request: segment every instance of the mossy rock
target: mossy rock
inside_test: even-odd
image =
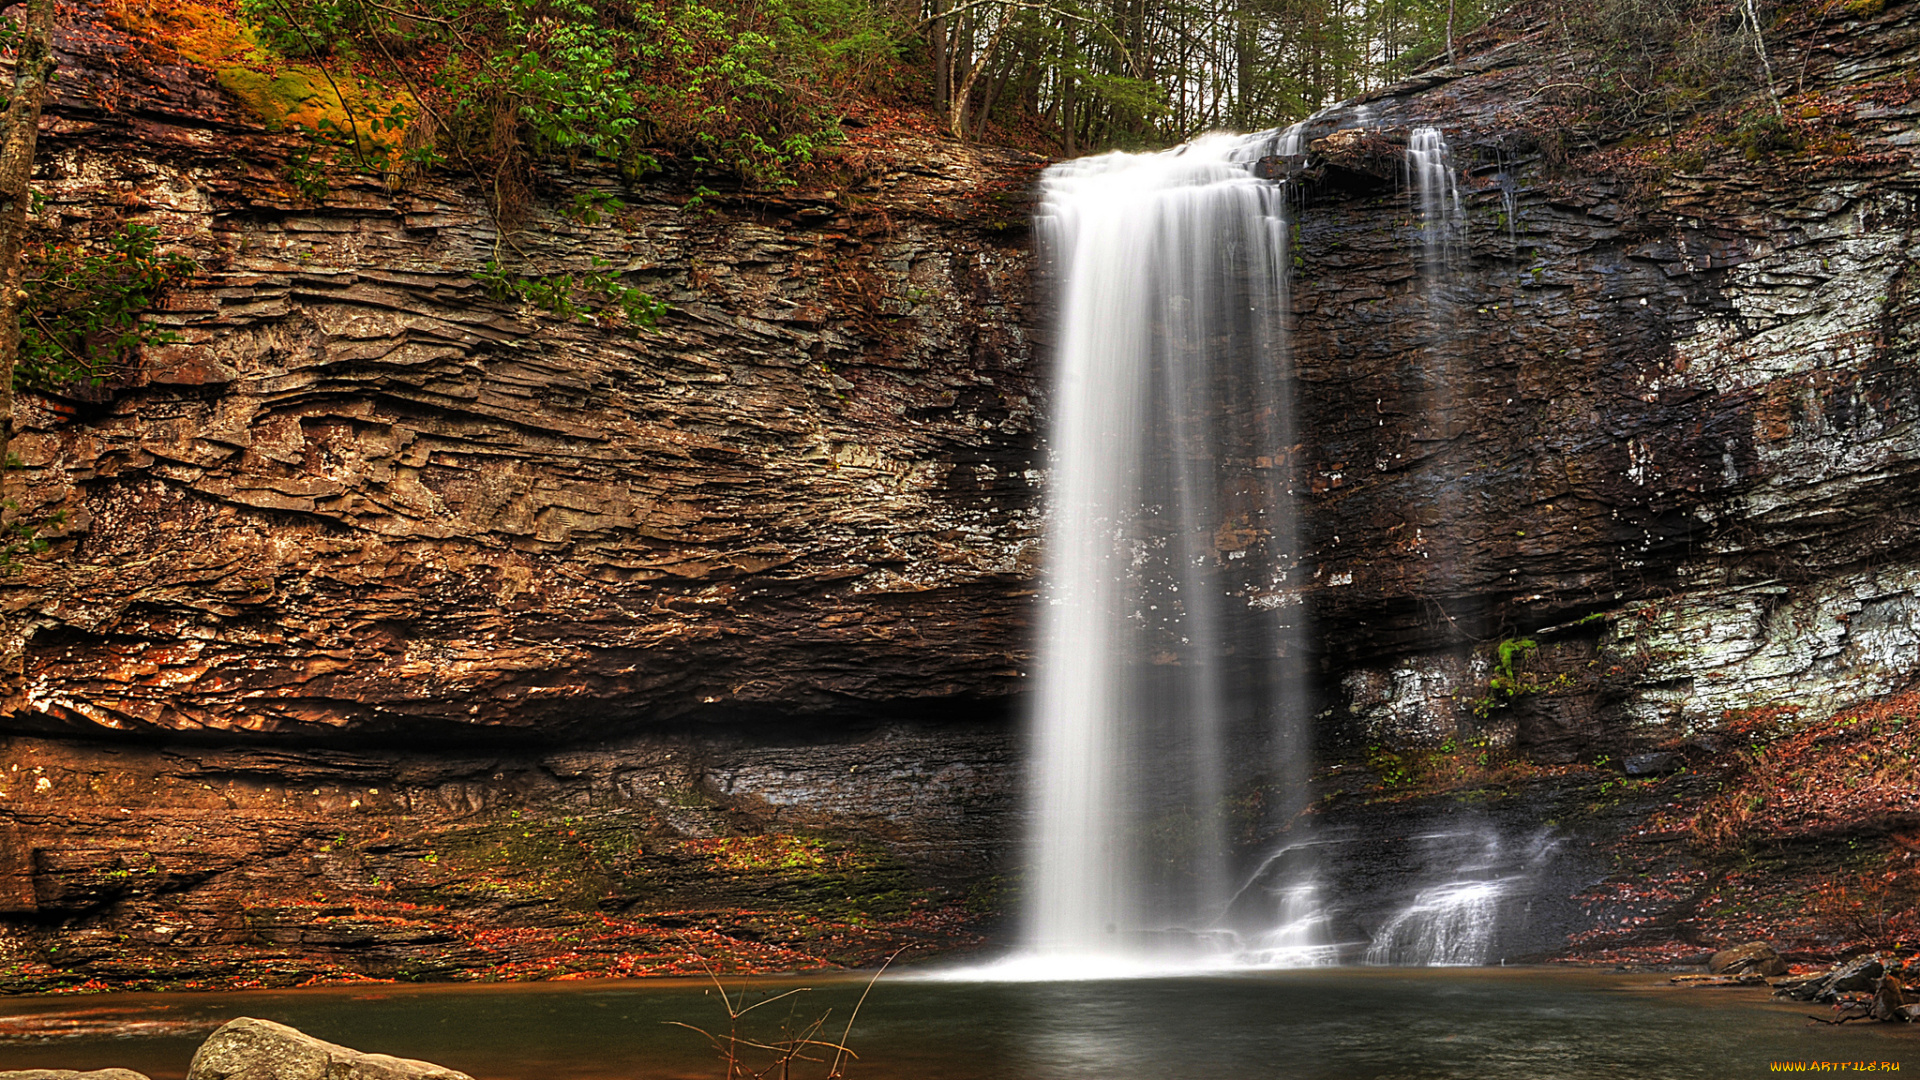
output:
[[[417,105],[409,92],[371,83],[351,72],[334,72],[315,63],[292,61],[261,44],[253,28],[230,13],[212,5],[184,1],[136,9],[131,4],[115,9],[115,20],[126,30],[212,72],[219,84],[273,129],[306,131],[343,144],[357,135],[361,154],[386,158],[394,152],[396,140],[373,121],[392,115],[414,116]]]

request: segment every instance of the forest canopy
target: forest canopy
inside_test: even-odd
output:
[[[957,138],[1012,143],[1059,155],[1173,145],[1205,130],[1275,127],[1398,79],[1506,34],[1543,32],[1564,61],[1538,99],[1558,123],[1615,125],[1657,118],[1667,123],[1772,82],[1765,45],[1768,28],[1808,5],[1747,0],[1525,0],[1487,28],[1490,0],[238,0],[250,40],[289,62],[327,71],[346,115],[319,120],[315,134],[363,157],[370,136],[405,170],[449,165],[485,178],[506,217],[528,198],[540,164],[598,158],[636,177],[669,167],[717,181],[787,184],[818,163],[849,127],[878,116],[941,128]]]
[[[1271,126],[1371,88],[1447,51],[1453,40],[1484,19],[1483,0],[661,0],[244,0],[240,9],[262,43],[290,58],[340,65],[407,83],[428,129],[405,149],[422,163],[464,157],[498,167],[521,157],[597,157],[645,171],[664,153],[759,181],[779,182],[813,161],[849,110],[863,105],[931,111],[942,127],[963,138],[1000,138],[1063,152],[1173,144],[1205,129]]]

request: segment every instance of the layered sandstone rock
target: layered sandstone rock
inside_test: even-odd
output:
[[[514,729],[547,738],[701,713],[802,712],[1006,696],[1018,682],[1025,593],[1032,566],[1033,369],[1027,327],[1023,190],[1038,160],[897,133],[880,149],[854,147],[843,173],[798,190],[697,200],[676,184],[624,188],[610,172],[555,174],[528,227],[502,237],[470,177],[407,182],[337,170],[323,196],[302,198],[287,170],[303,139],[265,134],[199,70],[146,64],[143,52],[107,22],[62,36],[63,81],[38,168],[45,227],[98,235],[120,218],[156,225],[205,272],[170,293],[158,320],[180,335],[111,385],[105,403],[29,399],[18,439],[29,515],[65,512],[58,554],[8,584],[25,673],[10,704],[15,724],[86,731],[301,733],[342,729],[423,739]],[[610,266],[672,306],[656,331],[635,333],[497,298],[482,279],[493,260],[540,278]]]
[[[1294,288],[1302,443],[1293,482],[1313,494],[1302,506],[1304,598],[1314,618],[1332,714],[1365,738],[1436,740],[1485,726],[1468,707],[1480,698],[1495,737],[1552,757],[1612,753],[1701,730],[1759,706],[1811,720],[1859,698],[1894,691],[1920,672],[1920,384],[1914,242],[1920,174],[1909,73],[1920,56],[1920,13],[1894,4],[1864,19],[1840,12],[1786,42],[1804,72],[1788,105],[1810,126],[1803,146],[1748,155],[1729,131],[1700,139],[1694,155],[1631,149],[1556,166],[1541,148],[1542,29],[1312,122]],[[1460,169],[1464,227],[1441,271],[1428,270],[1404,180],[1378,165],[1383,149],[1424,124],[1444,131]],[[1498,641],[1525,637],[1541,646],[1528,660],[1554,692],[1486,702]]]

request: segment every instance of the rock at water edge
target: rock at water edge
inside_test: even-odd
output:
[[[1770,945],[1764,942],[1750,942],[1717,952],[1708,961],[1709,973],[1730,975],[1753,974],[1764,976],[1774,976],[1786,974],[1787,964]]]
[[[1875,989],[1885,970],[1882,959],[1876,954],[1870,954],[1840,963],[1830,972],[1823,990],[1824,994],[1835,994],[1847,992],[1870,991]]]
[[[200,1046],[187,1072],[187,1080],[473,1080],[467,1074],[421,1061],[365,1053],[317,1039],[284,1024],[243,1016],[221,1027]]]
[[[1900,981],[1891,975],[1882,977],[1876,990],[1872,1006],[1872,1015],[1874,1019],[1889,1022],[1908,1022],[1909,1018],[1905,1011],[1909,1004],[1909,1000]]]
[[[1883,962],[1877,954],[1870,954],[1837,963],[1822,975],[1782,981],[1775,984],[1774,997],[1802,1001],[1832,1001],[1841,993],[1875,990],[1885,970]]]

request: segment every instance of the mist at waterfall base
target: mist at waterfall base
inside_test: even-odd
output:
[[[1337,963],[1467,965],[1495,961],[1495,932],[1529,867],[1514,862],[1546,851],[1469,822],[1434,835],[1464,842],[1432,846],[1389,891],[1405,892],[1395,912],[1364,927],[1325,883],[1324,855],[1352,838],[1313,836],[1306,808],[1312,744],[1300,663],[1306,634],[1288,456],[1293,443],[1290,279],[1294,197],[1285,175],[1304,163],[1301,127],[1249,136],[1214,134],[1162,154],[1114,153],[1055,165],[1041,182],[1035,244],[1052,287],[1057,332],[1050,432],[1051,474],[1032,754],[1032,825],[1021,948],[1010,958],[959,976],[1023,980],[1087,979]],[[1464,215],[1449,148],[1437,129],[1417,129],[1408,141],[1405,178],[1431,319],[1444,315],[1446,275],[1464,245]]]

